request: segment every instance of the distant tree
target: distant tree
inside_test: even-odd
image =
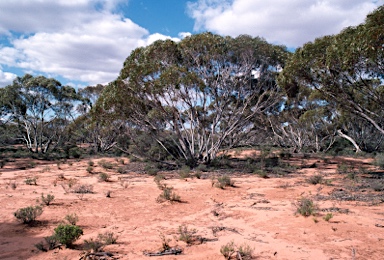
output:
[[[334,122],[334,126],[338,128],[336,132],[342,137],[350,141],[359,152],[361,142],[355,140],[352,136],[358,137],[348,122],[355,121],[354,125],[361,124],[360,119],[367,123],[382,135],[384,135],[384,87],[383,83],[384,75],[383,51],[384,33],[384,7],[382,6],[367,16],[365,23],[355,27],[346,28],[340,33],[334,36],[327,36],[320,38],[297,49],[279,77],[279,83],[286,91],[288,98],[293,100],[304,93],[309,93],[306,100],[320,107],[326,107],[331,113],[330,119]],[[370,138],[367,134],[364,139]],[[347,134],[348,130],[352,132]]]
[[[204,33],[188,37],[177,43],[169,40],[156,42],[147,47],[135,49],[126,60],[118,78],[106,87],[98,101],[96,109],[97,113],[106,113],[112,118],[124,120],[131,136],[141,132],[151,138],[171,156],[176,159],[180,158],[192,166],[202,162],[208,162],[216,157],[220,149],[229,147],[224,145],[236,145],[236,141],[228,142],[228,140],[236,140],[243,134],[251,131],[254,127],[255,117],[265,114],[279,101],[279,90],[274,79],[282,66],[287,54],[285,47],[268,44],[264,39],[241,36],[235,38],[223,37],[209,33]]]
[[[37,153],[46,153],[51,147],[52,149],[61,143],[65,129],[69,121],[74,119],[74,115],[73,110],[75,102],[83,102],[83,100],[73,88],[68,86],[62,86],[60,82],[54,79],[41,76],[35,77],[27,74],[22,77],[17,77],[12,84],[0,89],[0,105],[3,116],[7,123],[17,126],[17,136],[26,146],[30,152]]]

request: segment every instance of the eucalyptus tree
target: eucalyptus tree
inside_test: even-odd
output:
[[[304,91],[310,94],[306,96],[312,104],[331,110],[331,120],[340,136],[349,140],[359,152],[358,142],[350,136],[357,134],[346,134],[341,130],[354,129],[337,119],[348,117],[349,121],[354,120],[358,124],[355,120],[362,120],[367,123],[382,135],[384,135],[384,87],[383,83],[384,77],[383,49],[384,35],[384,7],[382,6],[367,16],[365,23],[355,27],[348,27],[336,35],[323,37],[311,42],[296,50],[279,77],[279,84],[285,88],[288,98],[293,100]],[[371,138],[367,134],[364,138]]]
[[[239,137],[251,131],[254,127],[255,118],[267,113],[280,99],[280,93],[274,78],[283,65],[287,52],[284,47],[271,45],[262,39],[248,36],[240,36],[236,38],[218,36],[210,33],[204,33],[184,38],[178,43],[168,40],[156,42],[147,47],[135,49],[126,60],[118,78],[107,86],[99,99],[95,110],[98,114],[107,113],[112,118],[124,120],[132,133],[144,133],[148,139],[152,139],[170,155],[177,159],[181,158],[191,166],[214,159],[220,150],[236,144]]]
[[[50,148],[54,148],[61,143],[67,125],[69,121],[74,119],[73,109],[76,102],[83,102],[83,99],[78,94],[74,88],[67,86],[62,86],[60,82],[52,78],[47,78],[43,76],[34,77],[31,75],[27,74],[22,77],[17,77],[13,82],[13,84],[1,89],[1,96],[0,105],[3,117],[10,124],[17,126],[17,137],[25,144],[29,151],[36,153],[46,153]]]

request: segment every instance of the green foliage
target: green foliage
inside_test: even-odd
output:
[[[228,186],[230,187],[234,187],[234,181],[232,180],[231,179],[228,175],[225,175],[217,177],[217,182],[215,184],[216,187],[223,189]]]
[[[99,180],[104,182],[108,182],[110,179],[110,175],[106,173],[102,172],[100,173],[99,174]]]
[[[88,173],[92,173],[94,169],[93,166],[88,166],[86,169],[86,170]]]
[[[226,259],[229,259],[235,254],[236,250],[235,246],[234,241],[232,241],[228,243],[222,246],[221,245],[220,252]]]
[[[309,183],[314,185],[323,183],[324,181],[324,179],[322,175],[318,174],[317,174],[315,175],[314,175],[308,178],[307,181]]]
[[[79,218],[78,217],[76,213],[71,213],[73,214],[69,214],[64,217],[64,218],[68,223],[72,225],[76,225],[76,222],[77,224]]]
[[[333,218],[333,214],[332,213],[328,213],[324,216],[324,220],[328,222],[329,220]]]
[[[303,197],[296,202],[296,205],[297,211],[295,212],[305,217],[307,217],[315,214],[317,208],[315,204],[311,199]]]
[[[41,203],[47,206],[51,204],[51,203],[54,199],[55,198],[54,195],[49,194],[46,196],[44,196],[43,192],[41,195]]]
[[[112,170],[115,166],[114,164],[105,160],[100,160],[98,163],[99,166],[106,170]]]
[[[162,192],[157,199],[157,202],[161,202],[160,203],[164,201],[177,202],[181,202],[181,200],[180,196],[173,191],[173,187],[169,187],[165,185],[163,186]]]
[[[105,246],[104,243],[97,238],[91,238],[87,240],[85,238],[84,243],[84,249],[88,251],[95,252],[101,252],[104,246]]]
[[[57,241],[64,245],[68,247],[71,247],[73,243],[83,235],[83,230],[79,227],[75,225],[61,224],[59,226],[54,229],[54,236],[56,237]]]
[[[18,209],[14,214],[15,217],[19,220],[26,224],[31,224],[35,221],[37,217],[41,215],[43,211],[42,207],[38,206],[28,206],[30,207],[22,208]]]
[[[116,235],[112,232],[106,232],[102,234],[100,234],[99,233],[98,238],[103,244],[107,245],[116,244],[117,242],[118,236]]]
[[[93,193],[93,186],[89,184],[90,185],[84,184],[80,184],[82,185],[75,185],[77,186],[73,187],[72,192],[74,193],[85,194],[89,193]]]
[[[375,158],[375,165],[377,165],[380,169],[384,169],[384,153],[380,153],[376,155]]]
[[[37,185],[37,177],[28,177],[25,181],[26,184],[29,185]]]
[[[162,161],[167,160],[181,161],[191,167],[195,167],[201,163],[210,163],[224,146],[237,144],[242,138],[238,135],[248,134],[256,117],[261,117],[280,100],[279,93],[275,80],[277,68],[282,67],[288,55],[286,47],[273,45],[258,37],[253,38],[245,35],[234,38],[221,36],[210,33],[203,33],[187,37],[177,43],[171,40],[157,41],[148,46],[135,49],[126,60],[118,78],[106,86],[95,107],[94,111],[106,113],[106,117],[116,121],[123,120],[133,127],[128,132],[136,153],[144,151],[149,158]],[[251,77],[253,70],[262,71],[258,79]]]
[[[185,225],[180,225],[178,229],[179,239],[187,244],[191,244],[196,238],[195,237],[196,232],[197,234],[197,230],[195,229],[187,229],[189,228]]]

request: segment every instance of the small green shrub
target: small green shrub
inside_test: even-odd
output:
[[[232,259],[232,258],[245,260],[249,260],[253,259],[253,250],[249,245],[245,244],[238,246],[232,241],[221,247],[220,252],[226,259]]]
[[[315,175],[314,175],[308,178],[307,181],[309,183],[314,185],[323,183],[324,179],[323,181],[323,176],[319,174]]]
[[[106,173],[102,172],[99,174],[99,180],[104,182],[108,182],[110,179],[110,175]]]
[[[253,250],[249,245],[245,244],[244,244],[238,247],[237,251],[240,256],[242,260],[249,260],[253,258]]]
[[[179,236],[179,240],[183,241],[188,244],[191,244],[195,239],[195,235],[197,232],[197,230],[195,229],[187,229],[189,228],[185,225],[180,225],[178,229]]]
[[[91,160],[89,161],[88,162],[88,166],[94,167],[92,166],[94,166],[94,162]]]
[[[80,185],[78,185],[73,188],[72,192],[75,193],[85,194],[88,193],[93,193],[93,187],[92,185],[82,184]]]
[[[116,244],[118,238],[117,234],[116,236],[113,232],[104,232],[106,233],[100,234],[99,233],[98,238],[101,242],[102,241],[103,244],[107,245]]]
[[[55,198],[54,195],[49,194],[46,196],[44,196],[43,192],[41,195],[41,203],[47,206],[51,204],[51,203],[54,199]]]
[[[92,173],[94,169],[94,167],[92,166],[88,166],[86,169],[86,170],[88,173]]]
[[[157,199],[157,202],[162,202],[167,200],[173,202],[181,202],[180,196],[176,194],[173,190],[173,187],[168,187],[165,185],[164,184],[164,189],[161,191],[163,191],[159,196]]]
[[[307,217],[315,214],[316,210],[316,207],[314,203],[311,199],[307,198],[302,198],[298,200],[296,204],[297,211],[296,212],[301,215]]]
[[[88,251],[95,252],[101,252],[103,248],[106,245],[103,242],[96,238],[91,238],[88,240],[84,240],[84,249]]]
[[[113,164],[114,163],[108,162],[105,160],[100,160],[98,163],[99,166],[106,170],[109,170],[113,169],[115,165]]]
[[[224,175],[222,176],[221,176],[217,178],[217,182],[215,184],[216,187],[223,189],[228,186],[234,187],[234,181],[232,181],[230,177],[228,175]]]
[[[74,241],[75,242],[82,234],[83,236],[83,230],[79,227],[75,225],[61,224],[59,226],[54,229],[54,235],[59,242],[67,247],[71,247]]]
[[[15,217],[19,220],[26,224],[31,224],[35,221],[37,217],[41,215],[43,211],[42,207],[38,206],[29,206],[29,207],[18,209],[14,214]]]
[[[375,162],[374,160],[376,167],[377,165],[380,169],[384,169],[384,153],[379,153],[381,154],[377,154],[375,157]]]
[[[76,222],[77,224],[79,218],[78,217],[76,213],[71,213],[73,214],[69,214],[64,217],[64,218],[68,223],[72,225],[76,225]]]
[[[370,185],[373,190],[378,192],[383,191],[384,191],[384,183],[376,182],[375,182]]]
[[[324,220],[328,222],[329,220],[333,218],[333,214],[331,213],[327,213],[325,217],[324,215]]]
[[[337,167],[337,172],[340,174],[345,174],[349,172],[351,170],[349,165],[344,163],[340,163],[342,164],[338,164]]]
[[[236,251],[235,249],[235,245],[233,241],[230,242],[224,245],[220,248],[220,252],[226,259],[230,259],[232,256],[233,255],[234,255]]]
[[[25,181],[26,184],[29,185],[37,185],[37,178],[35,177],[28,177]]]

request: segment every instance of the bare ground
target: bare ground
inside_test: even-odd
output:
[[[80,259],[85,239],[95,238],[98,234],[109,231],[118,236],[117,244],[105,246],[104,250],[113,254],[116,259],[149,259],[144,253],[160,251],[163,235],[171,247],[181,249],[181,255],[156,256],[155,259],[225,259],[220,252],[221,247],[232,241],[237,245],[249,245],[253,250],[253,259],[384,259],[384,192],[373,190],[373,183],[383,184],[382,172],[374,170],[375,174],[360,172],[351,179],[336,171],[341,160],[354,164],[356,169],[360,166],[369,167],[369,159],[337,158],[327,159],[325,164],[322,159],[291,159],[291,164],[302,165],[288,174],[281,175],[270,173],[267,179],[254,174],[243,174],[233,169],[228,173],[235,182],[235,187],[217,188],[212,186],[212,176],[219,176],[226,171],[203,172],[201,178],[177,178],[177,174],[164,172],[166,179],[162,182],[173,187],[173,191],[181,197],[181,202],[158,202],[157,198],[161,192],[154,181],[154,177],[141,173],[136,163],[130,163],[125,158],[125,165],[113,158],[93,159],[96,166],[92,175],[86,171],[89,159],[68,161],[59,165],[53,162],[23,160],[19,159],[7,163],[0,171],[0,259]],[[76,213],[79,218],[78,224],[84,231],[84,235],[77,241],[73,249],[59,248],[45,252],[39,251],[34,245],[42,241],[44,237],[50,236],[66,215]],[[18,222],[13,214],[17,209],[37,204],[36,200],[42,193],[55,195],[52,205],[44,206],[44,212],[31,227]],[[304,217],[296,213],[297,200],[304,197],[314,200],[318,208],[314,216]],[[182,224],[190,230],[196,229],[197,238],[190,246],[179,240],[179,228]],[[70,192],[69,184],[85,184],[93,186],[93,193],[83,195]],[[319,173],[323,178],[323,184],[314,185],[307,182],[308,178]],[[101,159],[114,164],[114,169],[107,170],[96,165]],[[110,174],[110,181],[102,182],[97,178],[100,171]],[[26,185],[25,180],[30,177],[37,177],[37,185]],[[115,170],[122,166],[127,173],[121,174]],[[334,216],[328,221],[323,219],[329,212]],[[109,190],[110,197],[105,196]]]

